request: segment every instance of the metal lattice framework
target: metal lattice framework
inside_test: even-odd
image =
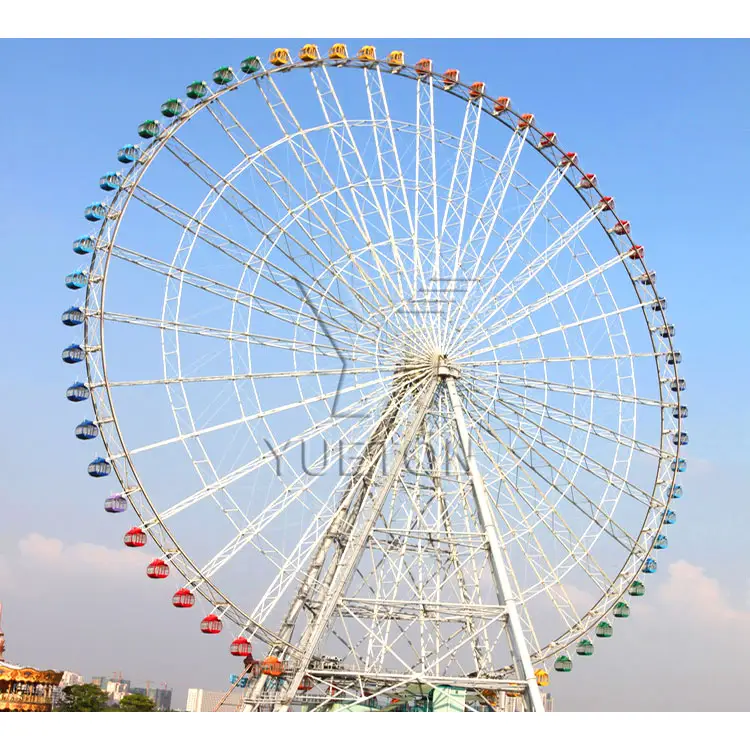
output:
[[[89,268],[70,275],[67,286],[85,290],[85,304],[67,311],[62,322],[83,325],[84,343],[63,353],[66,360],[86,362],[86,382],[70,387],[69,400],[93,402],[94,419],[77,427],[78,438],[102,437],[108,455],[88,467],[94,477],[114,473],[123,488],[106,509],[130,507],[161,552],[159,572],[175,569],[185,578],[188,601],[203,607],[206,620],[234,626],[244,649],[247,709],[284,710],[303,703],[313,710],[400,709],[449,689],[467,710],[541,709],[549,664],[568,672],[572,652],[585,636],[630,612],[623,597],[636,594],[667,543],[663,525],[674,523],[685,419],[674,334],[642,250],[590,174],[529,116],[450,75],[436,75],[429,60],[409,67],[395,53],[381,61],[366,47],[355,58],[334,49],[323,59],[307,48],[300,63],[277,49],[267,70],[257,57],[244,61],[242,75],[225,68],[187,88],[192,105],[169,99],[161,109],[170,122],[147,121],[138,129],[145,141],[120,150],[127,171],[104,175],[101,185],[113,199],[87,208],[87,218],[102,221],[97,235],[76,241],[76,253],[92,252]]]

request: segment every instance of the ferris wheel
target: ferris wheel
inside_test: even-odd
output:
[[[295,61],[286,48],[219,69],[161,105],[162,120],[146,119],[137,129],[140,139],[116,153],[121,169],[105,173],[99,184],[109,198],[84,209],[97,231],[76,240],[72,250],[88,262],[65,279],[83,297],[61,317],[66,326],[82,326],[83,340],[64,349],[63,361],[86,366],[65,395],[94,409],[74,430],[79,440],[103,439],[105,454],[90,456],[89,475],[116,478],[121,487],[104,501],[106,512],[135,514],[123,529],[125,546],[158,548],[145,573],[154,580],[181,575],[171,602],[177,608],[201,610],[195,626],[206,634],[228,633],[247,710],[541,710],[551,671],[566,673],[614,634],[646,587],[675,518],[687,436],[676,337],[643,250],[581,157],[506,96],[497,97],[484,82],[463,83],[456,68],[438,74],[429,58],[409,66],[400,50],[380,59],[371,45],[353,55],[339,43],[322,56],[315,44],[305,44]]]

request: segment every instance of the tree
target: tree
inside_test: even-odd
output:
[[[68,686],[63,689],[59,707],[57,710],[69,712],[77,711],[84,712],[96,712],[108,710],[107,704],[108,698],[108,694],[95,685],[91,684],[86,684],[82,685],[72,685]]]
[[[136,694],[128,694],[121,699],[119,705],[119,710],[129,712],[150,712],[155,710],[155,702],[151,699],[144,695]]]

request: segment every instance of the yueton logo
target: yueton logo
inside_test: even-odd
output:
[[[346,476],[365,471],[387,475],[393,466],[394,456],[388,445],[372,440],[364,442],[339,440],[332,444],[325,439],[318,441],[300,441],[300,468],[306,476],[321,477],[333,471],[339,476]],[[429,447],[421,440],[415,441],[415,449],[403,458],[403,472],[414,476],[421,476],[438,473],[442,476],[466,476],[469,470],[468,462],[452,438],[431,438]],[[292,462],[288,459],[290,443],[274,445],[264,438],[267,449],[274,462],[274,470],[277,476],[281,477],[285,464],[289,469]]]
[[[480,277],[433,277],[428,282],[417,287],[412,298],[402,302],[396,307],[397,312],[404,314],[433,315],[448,316],[450,310],[455,308],[457,302],[470,292],[475,284],[480,281]]]

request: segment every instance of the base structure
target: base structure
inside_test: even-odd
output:
[[[458,384],[461,374],[438,356],[435,367],[398,371],[388,405],[376,424],[324,533],[309,556],[278,632],[278,642],[263,661],[247,660],[243,676],[249,679],[242,706],[245,711],[447,711],[544,711],[543,703],[524,634],[496,519],[473,449]],[[444,461],[459,473],[447,479],[436,467]],[[491,676],[508,665],[504,680]],[[435,446],[439,437],[449,446],[444,450]],[[362,634],[355,649],[355,631]]]

